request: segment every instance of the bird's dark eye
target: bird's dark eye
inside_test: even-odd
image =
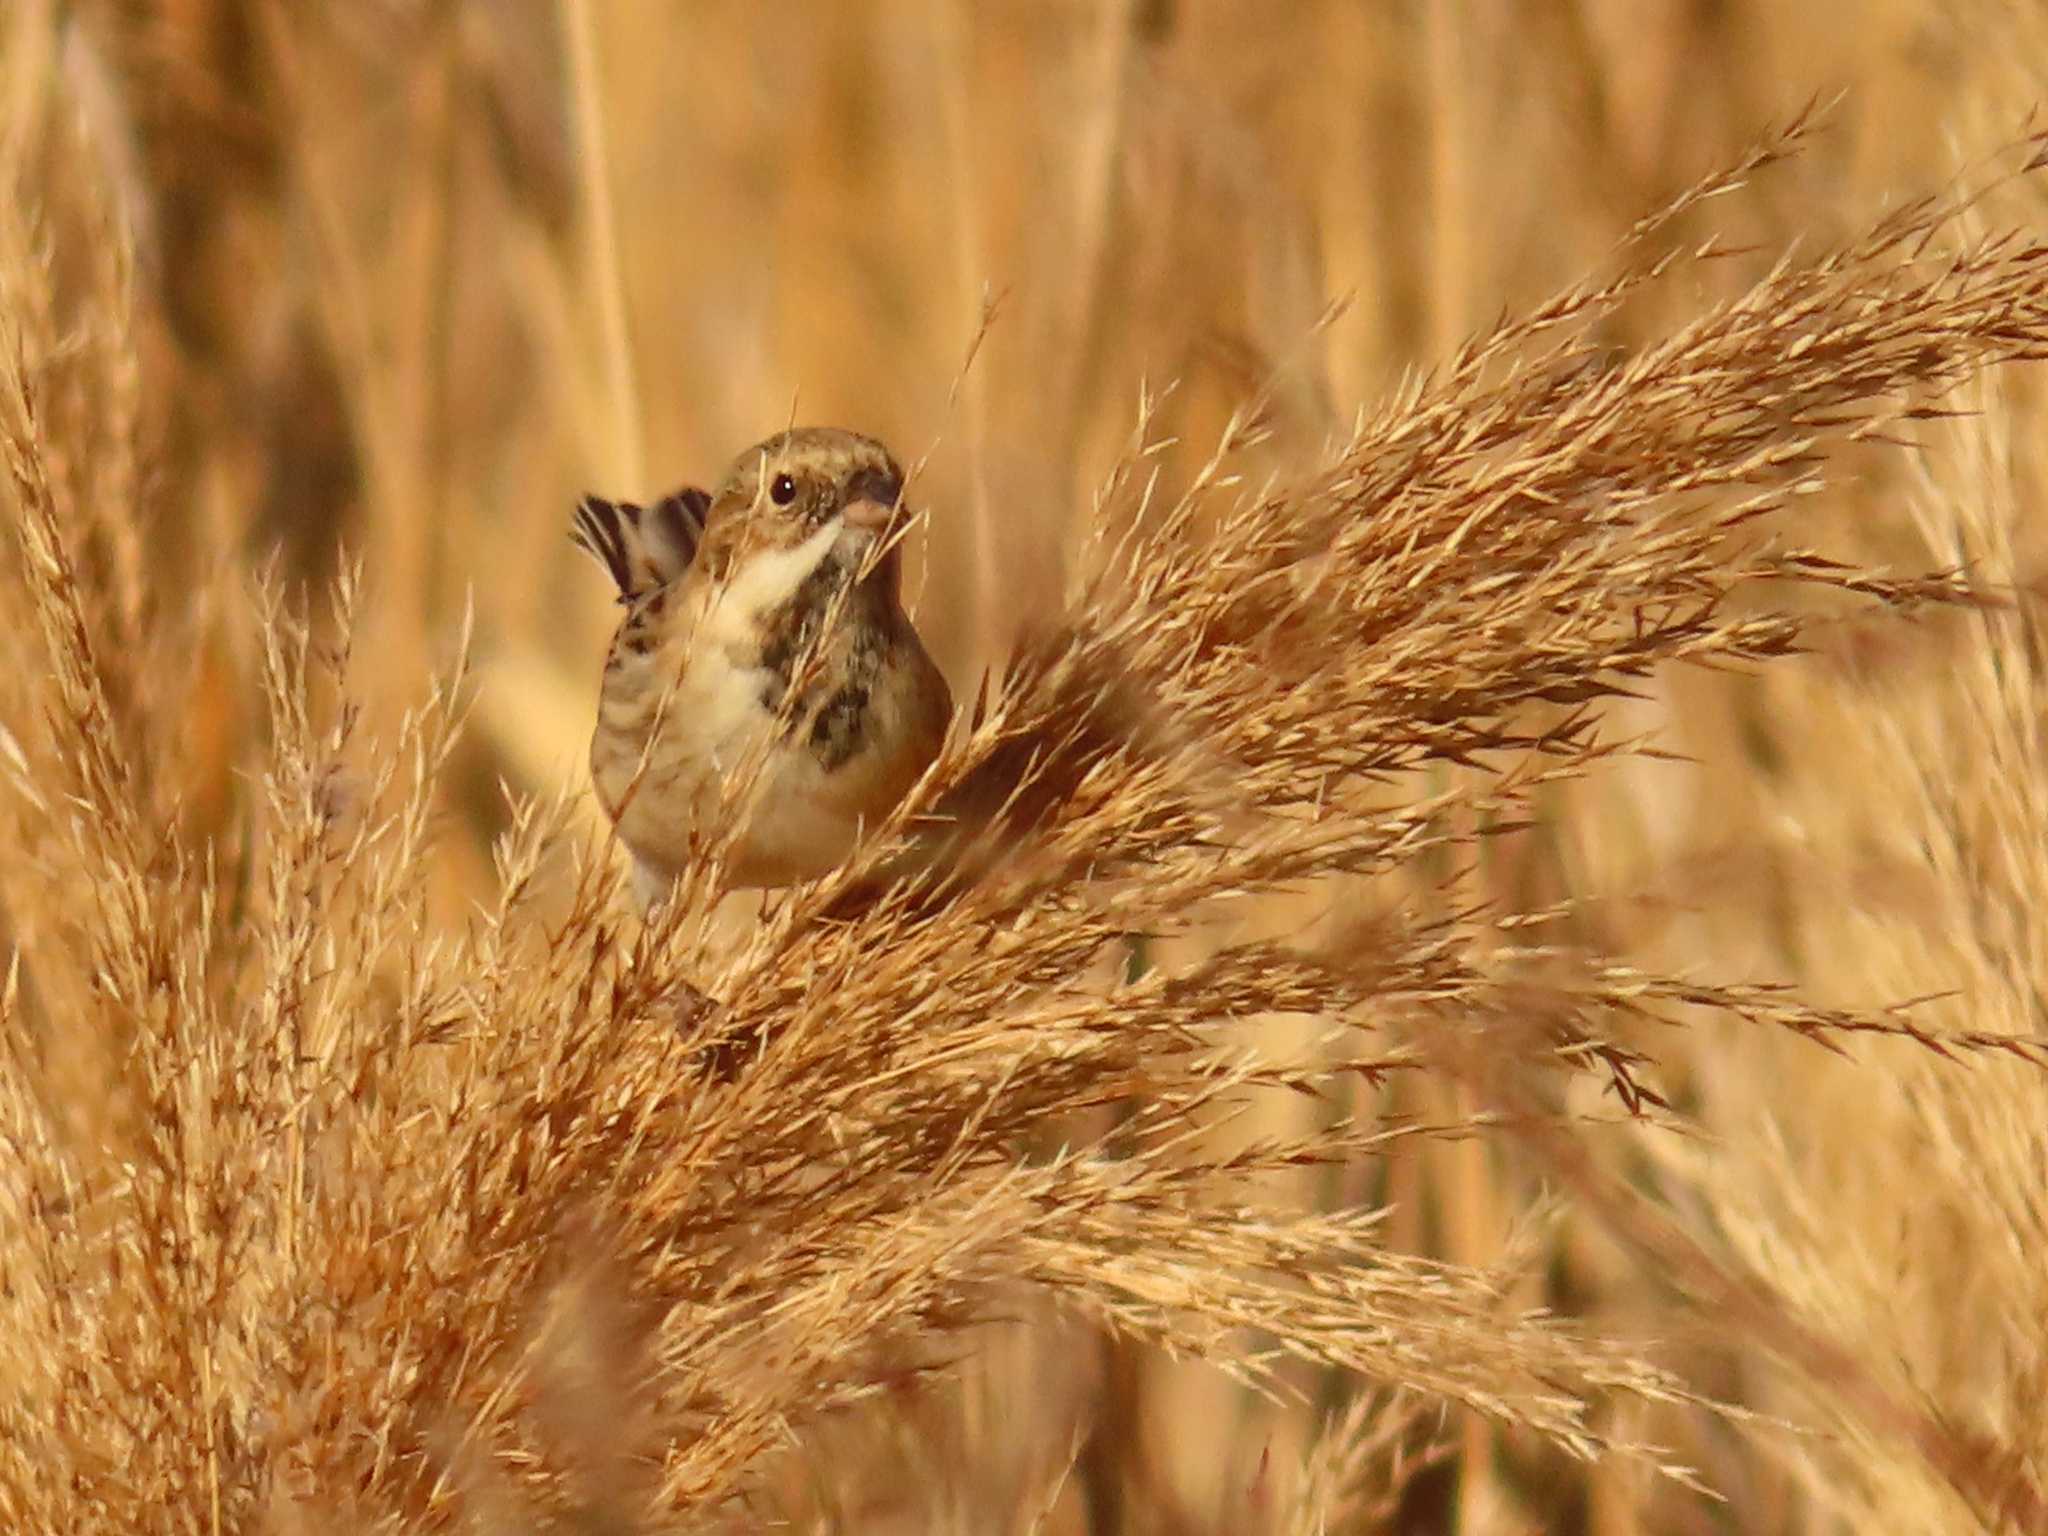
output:
[[[791,504],[795,499],[797,487],[793,477],[785,472],[775,477],[770,488],[770,496],[775,505],[785,507]]]

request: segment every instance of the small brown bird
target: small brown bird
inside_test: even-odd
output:
[[[761,776],[727,852],[727,876],[734,885],[770,887],[820,876],[845,858],[860,832],[889,813],[938,752],[952,712],[949,689],[900,604],[900,553],[885,542],[900,513],[903,472],[881,443],[846,430],[802,427],[773,437],[739,455],[714,495],[688,487],[648,507],[584,498],[571,538],[609,570],[626,611],[605,662],[591,761],[596,793],[636,862],[636,887],[644,903],[654,903],[717,832],[725,776],[759,752]]]

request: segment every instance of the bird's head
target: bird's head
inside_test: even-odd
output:
[[[896,587],[898,559],[892,548],[871,559],[902,518],[903,472],[886,448],[873,438],[837,428],[796,428],[770,438],[739,454],[716,491],[708,514],[704,553],[716,569],[755,552],[791,553],[809,548],[850,576],[867,570],[867,579]]]

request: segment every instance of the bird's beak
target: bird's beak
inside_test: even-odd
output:
[[[895,507],[869,496],[860,496],[850,502],[843,511],[842,517],[846,527],[878,533],[889,525],[895,515]]]

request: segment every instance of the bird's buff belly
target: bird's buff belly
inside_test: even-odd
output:
[[[793,730],[762,705],[774,679],[762,668],[690,668],[665,709],[627,709],[618,698],[646,698],[647,690],[628,686],[608,691],[592,761],[594,783],[630,852],[655,875],[669,880],[713,853],[723,833],[738,827],[725,848],[726,878],[733,886],[778,885],[821,876],[846,858],[859,836],[862,820],[853,807],[872,804],[876,761],[866,752],[828,772],[807,745],[801,721]]]

